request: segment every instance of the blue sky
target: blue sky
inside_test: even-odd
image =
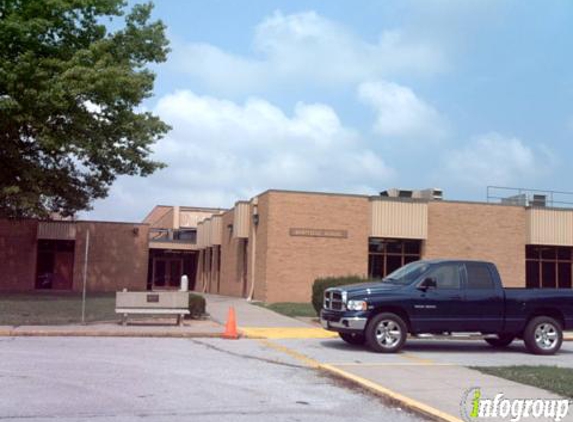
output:
[[[122,177],[114,184],[107,199],[100,201],[83,217],[113,220],[141,220],[155,204],[226,206],[270,188],[374,194],[388,187],[420,188],[441,187],[448,199],[485,200],[486,185],[498,185],[571,191],[568,171],[573,131],[573,75],[571,54],[573,42],[573,3],[566,1],[459,1],[455,0],[377,1],[208,1],[161,0],[153,13],[167,25],[172,51],[167,62],[153,68],[157,74],[155,95],[144,104],[174,127],[155,147],[155,156],[170,166],[147,178]]]

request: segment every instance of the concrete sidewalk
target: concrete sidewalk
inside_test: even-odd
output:
[[[208,294],[202,294],[205,298],[207,302],[207,311],[215,322],[224,324],[227,319],[229,308],[234,306],[237,318],[237,322],[240,327],[303,327],[307,328],[313,326],[306,323],[277,313],[260,306],[249,303],[246,299],[240,298]]]
[[[474,389],[479,388],[482,399],[494,399],[496,395],[502,393],[504,399],[550,399],[563,400],[558,395],[536,388],[493,376],[487,375],[475,370],[456,365],[430,364],[352,364],[325,365],[318,366],[333,374],[355,382],[372,391],[397,401],[411,409],[443,421],[460,422],[464,419],[462,412],[471,413],[474,396]],[[490,417],[487,421],[508,421],[508,419]],[[564,420],[569,421],[573,420],[573,414]],[[525,422],[535,418],[523,418]]]

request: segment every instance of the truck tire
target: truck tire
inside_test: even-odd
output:
[[[353,345],[363,345],[365,342],[365,337],[363,334],[353,333],[339,333],[340,338],[343,340],[347,343]]]
[[[529,352],[538,355],[551,355],[556,353],[561,347],[563,339],[563,334],[561,324],[553,318],[545,316],[539,316],[530,320],[524,331],[523,337],[525,345]]]
[[[490,345],[495,348],[504,348],[508,346],[514,341],[515,337],[514,335],[510,334],[499,334],[498,333],[497,338],[485,338],[485,341]]]
[[[369,322],[365,331],[366,342],[373,351],[380,353],[396,353],[402,348],[406,340],[408,332],[406,323],[398,315],[391,313],[381,313],[372,318]]]

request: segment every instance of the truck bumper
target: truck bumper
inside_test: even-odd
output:
[[[361,332],[365,329],[368,319],[366,316],[349,315],[342,313],[334,313],[322,310],[321,313],[321,324],[323,328],[332,331],[345,333],[350,332]]]

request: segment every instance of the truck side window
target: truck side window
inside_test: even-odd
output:
[[[432,270],[428,273],[428,277],[434,278],[437,283],[437,289],[460,289],[461,287],[459,265],[442,265]]]
[[[468,279],[468,289],[473,290],[493,290],[495,286],[491,273],[487,265],[479,263],[466,263],[466,267]]]

